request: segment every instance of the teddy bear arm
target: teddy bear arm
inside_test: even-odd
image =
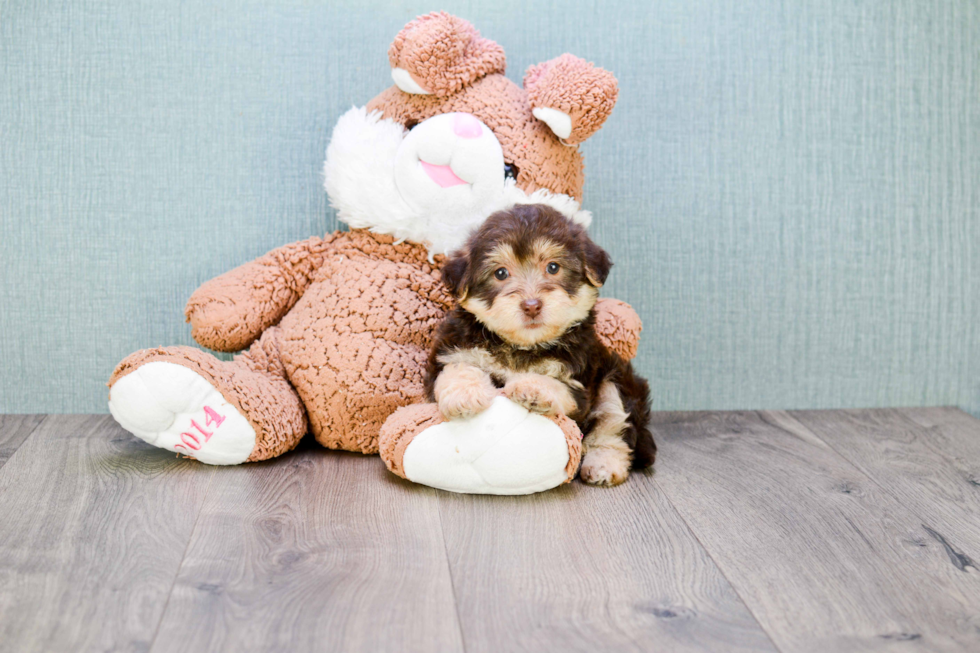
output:
[[[595,308],[596,318],[596,333],[600,340],[606,347],[620,355],[625,360],[631,360],[636,356],[642,325],[642,321],[630,305],[619,300],[608,298],[603,298],[598,301]]]
[[[192,335],[198,343],[213,350],[231,352],[245,349],[268,328],[278,323],[303,294],[331,248],[333,237],[323,239],[316,237],[282,246],[248,263],[242,265],[203,284],[191,296],[185,308],[185,316],[192,326]]]

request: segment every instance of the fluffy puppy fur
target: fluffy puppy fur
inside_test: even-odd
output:
[[[595,485],[616,485],[626,480],[630,470],[652,466],[657,451],[649,427],[648,383],[634,373],[631,364],[603,346],[594,332],[594,304],[612,265],[606,252],[590,240],[584,229],[547,205],[522,205],[492,214],[443,268],[443,280],[458,302],[438,329],[428,363],[425,389],[430,401],[436,401],[446,418],[468,417],[485,410],[499,393],[532,411],[544,414],[562,413],[575,420],[585,435],[581,479]]]

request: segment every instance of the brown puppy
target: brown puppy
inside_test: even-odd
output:
[[[563,413],[576,421],[584,434],[581,479],[595,485],[616,485],[627,479],[630,470],[652,466],[657,451],[649,428],[648,382],[635,374],[630,363],[605,348],[595,335],[593,306],[612,264],[607,254],[589,238],[584,229],[546,205],[521,205],[492,214],[443,268],[443,281],[459,302],[438,329],[427,369],[425,392],[447,418],[467,417],[485,410],[500,392],[531,411],[546,414]]]

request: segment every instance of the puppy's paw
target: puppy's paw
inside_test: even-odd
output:
[[[498,394],[489,376],[481,370],[467,365],[453,364],[447,366],[437,378],[434,389],[435,398],[440,411],[447,420],[471,417],[486,410]]]
[[[469,386],[456,388],[444,394],[438,401],[438,406],[440,411],[447,420],[471,417],[480,413],[490,407],[495,395],[487,392],[480,386],[473,385]]]
[[[528,379],[522,379],[506,385],[503,390],[504,396],[531,412],[548,415],[556,413],[551,398],[541,383]]]
[[[580,478],[587,484],[602,486],[614,486],[622,483],[628,478],[630,467],[630,461],[629,454],[619,449],[603,447],[597,447],[586,452],[580,472]]]
[[[495,391],[491,383],[486,383],[481,379],[457,379],[455,383],[442,389],[437,398],[437,403],[440,411],[446,419],[451,420],[471,417],[480,413],[490,407],[496,395]]]
[[[509,381],[503,389],[503,394],[512,401],[532,412],[547,415],[554,415],[560,412],[568,413],[574,409],[574,401],[566,386],[551,378],[534,374],[522,374]]]

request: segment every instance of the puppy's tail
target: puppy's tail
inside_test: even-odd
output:
[[[644,469],[650,467],[654,464],[656,456],[657,448],[647,422],[641,427],[633,427],[637,431],[636,435],[637,441],[635,448],[631,466],[633,470]]]
[[[633,470],[645,469],[653,465],[655,461],[657,449],[654,439],[649,427],[651,415],[649,397],[649,387],[646,380],[633,374],[631,369],[620,389],[625,410],[630,414],[627,428],[623,435],[624,439],[633,449],[633,454],[631,466]]]

